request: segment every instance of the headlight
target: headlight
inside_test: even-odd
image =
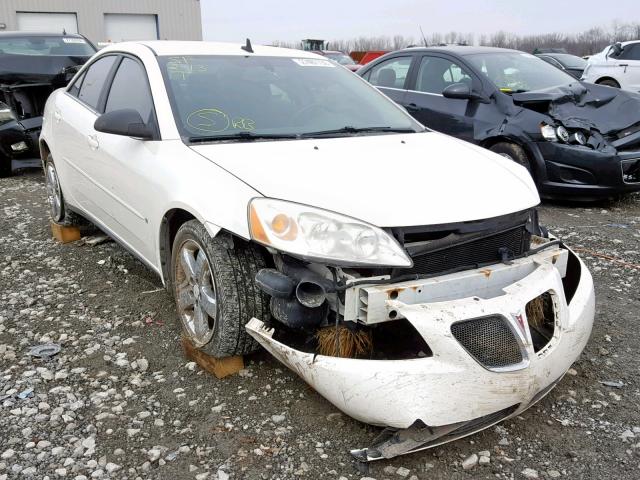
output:
[[[546,140],[554,142],[558,140],[558,139],[555,128],[553,126],[549,125],[543,123],[543,124],[540,125],[541,134]]]
[[[266,246],[309,260],[317,260],[336,265],[351,266],[373,266],[410,267],[414,264],[394,238],[379,228],[361,221],[339,214],[321,209],[291,202],[266,198],[257,198],[251,201],[249,208],[249,230],[253,240]]]
[[[2,102],[0,102],[0,124],[2,124],[15,119],[15,117],[10,109],[7,105]]]
[[[571,139],[573,143],[576,143],[580,145],[584,145],[587,143],[587,139],[586,135],[582,132],[580,131],[576,131],[571,135]]]
[[[568,132],[565,127],[561,126],[557,127],[556,132],[558,138],[565,143],[569,141],[570,136]]]

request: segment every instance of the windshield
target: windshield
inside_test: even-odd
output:
[[[341,53],[325,53],[325,56],[337,62],[342,65],[352,65],[356,64],[354,60],[349,56],[345,54]]]
[[[474,54],[465,56],[468,61],[491,80],[497,88],[506,93],[522,92],[540,90],[571,83],[576,81],[576,79],[541,59],[531,54],[515,52],[501,52],[497,53]]]
[[[211,138],[250,133],[254,135],[300,135],[327,132],[349,128],[335,134],[362,134],[362,129],[395,130],[422,131],[423,127],[376,90],[358,77],[327,59],[247,56],[198,56],[176,57],[159,57],[177,125],[183,135],[194,141],[199,137]]]
[[[578,69],[586,67],[587,62],[583,59],[579,57],[573,55],[567,54],[555,54],[551,57],[556,59],[566,68],[576,68]]]
[[[96,51],[91,45],[82,38],[78,37],[52,36],[22,36],[18,37],[4,37],[0,38],[0,54],[32,55],[33,56],[92,56]]]

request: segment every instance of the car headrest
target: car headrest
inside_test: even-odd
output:
[[[396,81],[396,74],[394,70],[390,68],[385,68],[380,70],[378,74],[378,78],[377,85],[385,87],[395,87]]]

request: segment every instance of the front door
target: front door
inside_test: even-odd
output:
[[[441,94],[448,86],[458,83],[467,83],[473,91],[476,86],[472,74],[466,69],[447,57],[432,55],[423,55],[420,61],[415,79],[415,85],[411,85],[404,99],[404,104],[407,109],[416,119],[429,128],[444,133],[466,140],[472,141],[474,134],[473,122],[478,103],[464,99],[454,99],[446,98]]]
[[[94,174],[106,193],[103,198],[104,208],[109,214],[107,227],[141,256],[148,260],[150,264],[155,264],[154,256],[156,239],[151,230],[150,217],[159,189],[153,181],[153,173],[160,160],[157,155],[158,142],[142,140],[130,137],[99,132],[94,132],[99,146],[96,151]],[[137,59],[126,56],[122,60],[116,72],[108,92],[104,109],[105,113],[123,109],[133,109],[137,111],[146,124],[155,127],[156,123],[154,109],[146,72],[141,62]]]

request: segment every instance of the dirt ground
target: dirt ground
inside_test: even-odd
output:
[[[264,351],[249,357],[241,374],[219,381],[183,358],[172,300],[155,275],[113,242],[96,245],[60,245],[51,239],[46,210],[43,177],[39,170],[23,170],[12,178],[0,179],[0,478],[71,478],[236,479],[245,478],[410,479],[525,478],[640,479],[640,395],[638,378],[640,245],[640,197],[586,207],[542,205],[541,222],[572,246],[579,248],[595,279],[597,298],[596,322],[590,341],[579,361],[553,392],[523,415],[478,434],[428,451],[372,464],[367,472],[356,469],[348,449],[367,446],[379,430],[344,416]],[[61,352],[47,361],[28,355],[29,347],[48,342],[61,343]],[[461,463],[470,455],[489,452],[489,463],[464,470]]]

